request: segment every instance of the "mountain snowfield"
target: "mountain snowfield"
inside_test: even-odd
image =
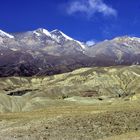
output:
[[[86,45],[86,43],[77,40],[70,37],[58,29],[51,31],[41,28],[37,29],[37,30],[18,33],[7,33],[1,30],[0,31],[0,76],[11,76],[16,75],[16,76],[20,75],[24,76],[41,75],[49,75],[66,72],[71,71],[75,69],[83,67],[100,66],[128,65],[140,65],[140,38],[127,36],[119,37],[109,40],[102,41],[91,46]]]

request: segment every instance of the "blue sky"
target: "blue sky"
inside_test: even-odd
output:
[[[140,37],[140,0],[0,0],[0,29],[9,32],[20,32],[29,30],[33,30],[41,27],[50,30],[57,29],[61,30],[68,35],[78,40],[83,41],[93,40],[97,41],[114,38],[114,37],[119,36],[127,35]]]

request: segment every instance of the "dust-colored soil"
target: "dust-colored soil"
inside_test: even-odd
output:
[[[138,134],[140,131],[140,113],[139,109],[138,102],[133,102],[135,103],[130,102],[122,103],[117,102],[116,104],[110,105],[101,105],[95,106],[97,105],[91,106],[92,105],[86,106],[75,106],[75,105],[59,107],[50,107],[47,109],[29,112],[15,113],[8,113],[0,115],[0,140],[94,140],[98,139],[113,140],[117,140],[123,138],[124,140],[129,139],[136,140],[140,138]]]

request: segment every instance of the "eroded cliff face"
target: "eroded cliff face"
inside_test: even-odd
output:
[[[119,99],[130,100],[134,98],[137,99],[140,93],[140,84],[139,86],[140,78],[140,67],[138,66],[123,67],[117,66],[119,67],[85,68],[79,69],[69,73],[61,74],[52,76],[27,78],[23,77],[18,77],[0,78],[0,112],[7,111],[27,111],[58,104],[59,105],[67,104],[71,103],[83,103],[92,104],[104,101],[113,101],[114,99],[118,100]]]

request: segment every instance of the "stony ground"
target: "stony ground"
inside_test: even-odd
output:
[[[41,110],[29,112],[15,113],[8,113],[0,115],[0,140],[91,140],[102,139],[116,140],[120,139],[128,140],[126,139],[135,140],[139,140],[140,138],[139,131],[140,133],[140,118],[139,101],[135,102],[129,102],[121,103],[117,102],[111,105],[104,104],[99,106],[94,105],[84,106],[75,106],[75,105],[59,107],[51,107]]]

